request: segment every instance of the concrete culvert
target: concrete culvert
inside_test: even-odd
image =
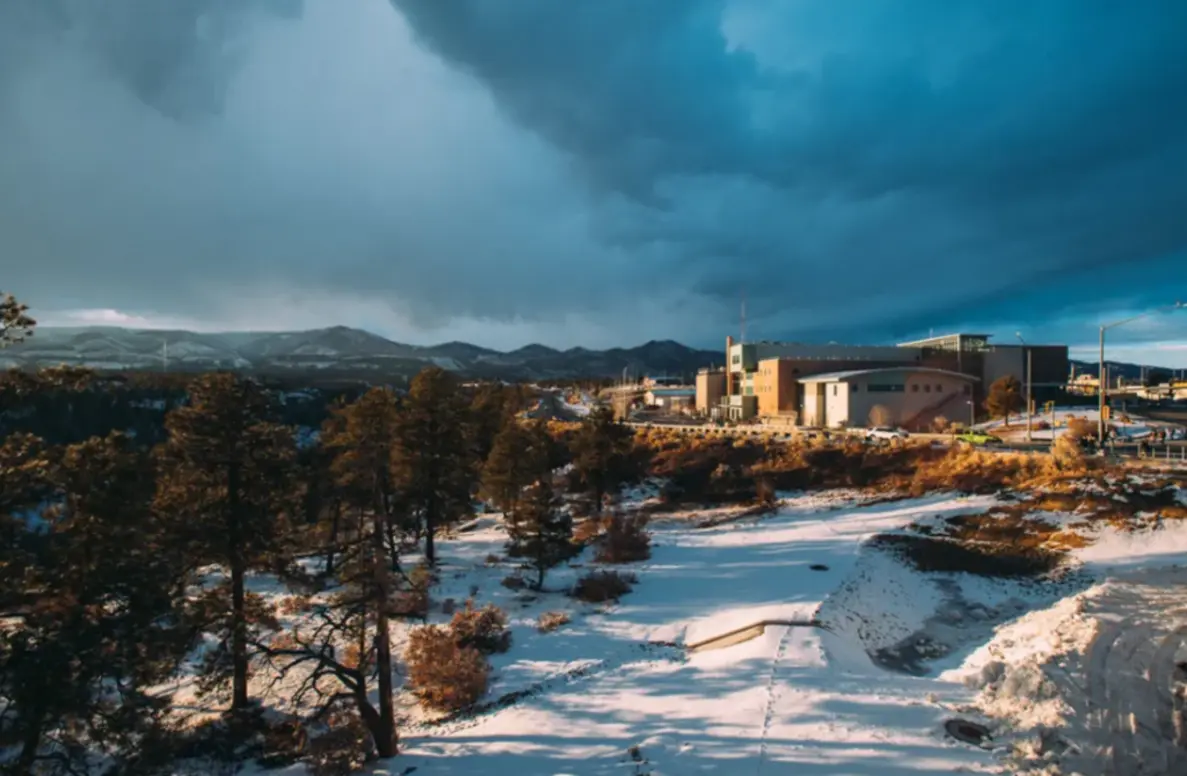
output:
[[[944,727],[947,734],[954,739],[966,743],[983,748],[988,746],[992,740],[988,728],[978,723],[959,719],[953,719],[945,722]]]

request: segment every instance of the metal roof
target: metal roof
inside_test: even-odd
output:
[[[695,396],[696,392],[695,388],[679,387],[656,387],[649,390],[653,395],[662,396]]]
[[[962,373],[938,369],[905,365],[900,367],[892,367],[841,371],[807,376],[799,379],[798,383],[805,384],[827,382],[842,382],[853,378],[884,374],[900,373],[929,374],[948,376],[972,382],[980,382],[980,378]]]
[[[949,340],[959,338],[988,340],[994,335],[962,332],[955,332],[953,333],[931,336],[924,338],[898,343],[897,347],[910,347],[943,340]]]

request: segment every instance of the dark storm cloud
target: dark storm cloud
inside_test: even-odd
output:
[[[962,304],[999,305],[1037,283],[1049,287],[1040,315],[1080,300],[1059,298],[1060,273],[1099,268],[1107,278],[1187,247],[1187,62],[1182,43],[1187,4],[1177,1],[1127,3],[1072,0],[1011,4],[956,2],[747,3],[609,0],[579,5],[530,0],[496,6],[479,0],[395,0],[426,44],[483,80],[516,119],[572,153],[593,182],[667,205],[621,228],[625,240],[664,240],[680,245],[685,274],[697,292],[735,299],[744,285],[754,312],[801,331],[810,319],[834,327],[847,320],[875,329],[958,313]],[[1187,269],[1180,257],[1167,282],[1182,289]],[[1108,283],[1084,290],[1099,302],[1112,298]],[[1143,297],[1166,294],[1166,285],[1146,282]]]
[[[744,292],[752,331],[763,336],[868,341],[980,322],[1050,322],[1053,340],[1058,322],[1092,317],[1187,295],[1187,61],[1182,48],[1187,2],[1052,0],[1030,3],[863,0],[815,2],[736,0],[13,0],[0,5],[0,280],[41,308],[101,308],[215,324],[281,327],[345,322],[412,339],[468,338],[511,347],[529,339],[593,346],[668,337],[714,346],[735,324]]]

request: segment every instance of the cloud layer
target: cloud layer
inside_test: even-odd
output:
[[[1187,59],[1181,54],[1187,4],[1173,0],[1118,4],[1101,0],[1058,0],[1014,5],[983,2],[680,0],[491,3],[484,0],[106,0],[15,0],[0,9],[0,281],[43,310],[112,309],[130,315],[271,328],[346,322],[418,342],[461,337],[502,347],[530,340],[597,346],[665,336],[713,346],[735,323],[744,292],[753,335],[873,341],[968,325],[1045,340],[1085,341],[1101,318],[1187,295]],[[1183,319],[1168,319],[1153,339],[1182,338]]]

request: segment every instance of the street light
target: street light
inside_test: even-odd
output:
[[[1161,312],[1167,312],[1181,308],[1185,305],[1180,301],[1173,304],[1159,307],[1129,318],[1101,325],[1099,332],[1099,388],[1098,395],[1099,399],[1098,440],[1103,453],[1104,446],[1106,393],[1105,361],[1104,348],[1106,330],[1139,320]]]
[[[1031,358],[1032,352],[1030,348],[1022,337],[1020,332],[1016,332],[1016,336],[1025,348],[1026,358],[1026,438],[1028,442],[1032,441],[1032,360]]]

